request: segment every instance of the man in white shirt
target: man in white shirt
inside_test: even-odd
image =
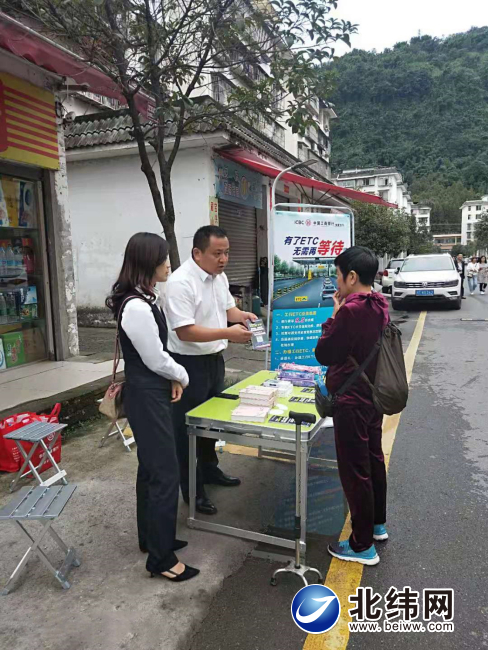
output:
[[[206,226],[199,229],[194,236],[192,257],[172,274],[167,284],[165,309],[169,327],[168,348],[175,361],[187,370],[190,382],[180,402],[173,405],[173,421],[180,467],[180,482],[184,501],[189,502],[189,444],[185,419],[186,413],[222,391],[224,387],[225,368],[223,353],[229,342],[246,343],[252,338],[246,326],[246,320],[256,320],[256,315],[238,309],[229,290],[229,283],[224,272],[229,258],[229,241],[224,230],[215,226]],[[225,475],[219,467],[213,439],[197,438],[197,511],[204,514],[215,514],[218,510],[205,494],[204,484],[209,483],[227,486],[238,486],[241,480]],[[228,322],[236,324],[228,328]]]

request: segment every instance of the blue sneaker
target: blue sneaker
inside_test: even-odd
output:
[[[385,525],[381,524],[379,525],[375,525],[374,528],[374,532],[373,534],[374,540],[379,541],[385,541],[389,538]]]
[[[331,544],[328,547],[328,551],[332,556],[342,560],[356,562],[367,565],[375,565],[379,563],[380,559],[376,551],[374,544],[368,549],[358,553],[353,551],[348,540],[346,540]]]

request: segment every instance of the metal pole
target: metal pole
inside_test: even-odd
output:
[[[296,424],[296,492],[295,515],[295,526],[294,530],[295,544],[295,568],[300,568],[301,562],[301,551],[300,547],[301,537],[301,459],[301,424]]]

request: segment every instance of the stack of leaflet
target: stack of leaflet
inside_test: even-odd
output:
[[[321,375],[321,368],[319,367],[299,365],[290,363],[284,363],[279,365],[278,375],[278,379],[291,382],[294,386],[309,387],[314,387],[315,385],[317,375]]]
[[[271,408],[274,406],[277,398],[277,389],[273,387],[257,386],[252,385],[239,391],[239,393],[241,404]]]
[[[266,419],[270,410],[275,404],[277,397],[277,389],[272,387],[256,386],[249,386],[239,392],[240,400],[240,405],[232,412],[232,421],[259,422],[264,422]]]
[[[231,420],[234,422],[255,422],[264,423],[268,415],[270,409],[267,407],[253,406],[245,404],[242,404],[232,411]]]
[[[263,385],[267,387],[272,387],[277,389],[278,393],[278,397],[286,399],[292,394],[293,390],[293,385],[291,381],[282,381],[278,379],[271,379],[265,381]]]

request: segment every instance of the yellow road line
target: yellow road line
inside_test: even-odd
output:
[[[351,606],[348,600],[348,596],[356,593],[356,588],[360,586],[364,567],[360,564],[347,562],[332,558],[326,578],[325,584],[337,594],[341,604],[341,615],[339,620],[332,630],[324,634],[318,635],[308,635],[302,650],[345,650],[348,644],[349,636],[348,622],[352,620],[348,614],[348,610]],[[411,379],[415,360],[425,323],[426,312],[422,312],[419,317],[411,340],[405,355],[405,361],[408,383]],[[401,414],[391,416],[385,416],[383,423],[383,449],[386,467],[388,469],[392,450]],[[351,524],[349,514],[340,536],[340,540],[348,539],[351,532]]]

